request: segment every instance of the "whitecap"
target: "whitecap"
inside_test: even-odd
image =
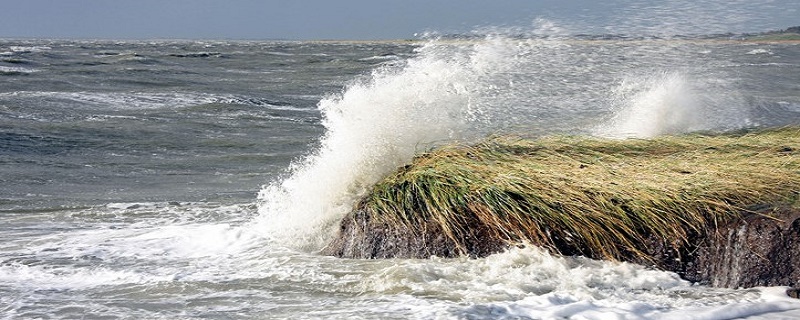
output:
[[[55,267],[44,265],[32,266],[16,263],[0,265],[0,284],[26,288],[35,288],[39,290],[54,289],[58,290],[69,289],[84,289],[98,286],[128,284],[138,284],[172,280],[172,275],[152,275],[129,270],[115,270],[104,267],[77,268]]]
[[[763,54],[771,55],[774,53],[769,50],[769,49],[757,48],[759,49],[754,49],[747,52],[746,54],[750,55],[754,55]]]
[[[18,53],[32,53],[48,51],[52,49],[51,47],[47,46],[10,46],[9,49],[11,52]]]
[[[38,100],[44,103],[53,103],[59,106],[65,102],[77,103],[84,107],[93,107],[105,110],[148,109],[177,109],[206,104],[238,104],[280,110],[303,111],[315,111],[304,108],[298,108],[284,103],[271,101],[266,99],[244,96],[224,94],[222,95],[197,92],[89,92],[85,91],[73,92],[18,91],[5,93],[0,93],[0,97],[12,97],[25,99]]]
[[[4,75],[27,74],[38,72],[41,70],[26,68],[18,67],[0,66],[0,75]]]

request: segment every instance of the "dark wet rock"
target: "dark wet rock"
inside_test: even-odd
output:
[[[623,260],[677,273],[684,279],[701,284],[719,287],[789,286],[800,289],[800,208],[763,208],[756,213],[745,213],[718,226],[705,228],[709,232],[689,234],[690,241],[682,244],[667,243],[662,239],[651,237],[642,245],[642,249],[649,255],[650,259],[644,259],[632,254],[622,257]],[[359,210],[345,217],[342,223],[339,236],[323,250],[324,254],[352,258],[426,258],[431,256],[454,257],[465,251],[470,257],[482,257],[505,250],[510,243],[494,234],[487,228],[478,223],[472,223],[473,228],[459,236],[464,238],[465,248],[458,248],[454,242],[443,235],[437,224],[431,223],[411,229],[407,226],[377,221]],[[579,246],[563,239],[552,239],[555,245],[552,250],[564,255],[582,254]],[[797,290],[786,293],[798,295]]]
[[[401,224],[392,224],[372,219],[361,211],[356,211],[345,218],[342,222],[338,237],[323,250],[324,254],[341,257],[373,259],[378,258],[427,258],[432,256],[445,257],[456,257],[461,251],[453,240],[445,236],[438,224],[430,223],[413,229]],[[505,241],[491,235],[487,228],[475,226],[464,235],[465,247],[463,251],[472,257],[482,257],[505,250],[507,246]],[[420,232],[415,230],[425,230]]]
[[[718,287],[728,287],[732,288],[762,286],[800,286],[800,210],[787,208],[765,209],[757,213],[745,213],[739,218],[721,225],[713,232],[703,235],[694,235],[689,244],[681,246],[679,250],[670,249],[654,240],[649,252],[654,258],[652,265],[660,269],[674,271],[686,280]]]

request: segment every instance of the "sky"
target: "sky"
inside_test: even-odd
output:
[[[153,39],[268,39],[313,40],[331,39],[348,40],[413,39],[425,32],[460,33],[490,28],[534,28],[544,18],[573,33],[626,33],[632,30],[665,31],[676,33],[709,32],[746,32],[782,29],[800,24],[800,0],[696,0],[618,0],[594,1],[560,0],[326,0],[21,0],[0,0],[0,38]]]

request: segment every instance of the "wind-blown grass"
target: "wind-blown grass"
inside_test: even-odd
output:
[[[558,137],[530,140],[512,137],[495,137],[473,146],[448,146],[423,154],[375,186],[356,208],[374,219],[422,234],[421,226],[437,225],[462,254],[468,254],[463,237],[475,226],[488,228],[490,234],[509,243],[527,242],[558,251],[566,245],[578,253],[597,258],[616,259],[632,255],[647,259],[642,246],[648,237],[655,237],[676,248],[686,243],[692,234],[711,234],[718,224],[764,205],[797,205],[800,191],[800,127],[724,135],[692,135],[664,137],[650,140],[608,140],[580,137]]]

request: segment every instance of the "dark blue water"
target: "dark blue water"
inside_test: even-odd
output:
[[[45,207],[57,205],[87,205],[117,201],[252,200],[259,187],[283,171],[291,161],[311,149],[323,132],[316,104],[326,94],[340,91],[347,82],[381,64],[409,54],[413,46],[401,44],[353,44],[241,42],[172,42],[52,41],[1,41],[0,46],[0,138],[0,209]]]

